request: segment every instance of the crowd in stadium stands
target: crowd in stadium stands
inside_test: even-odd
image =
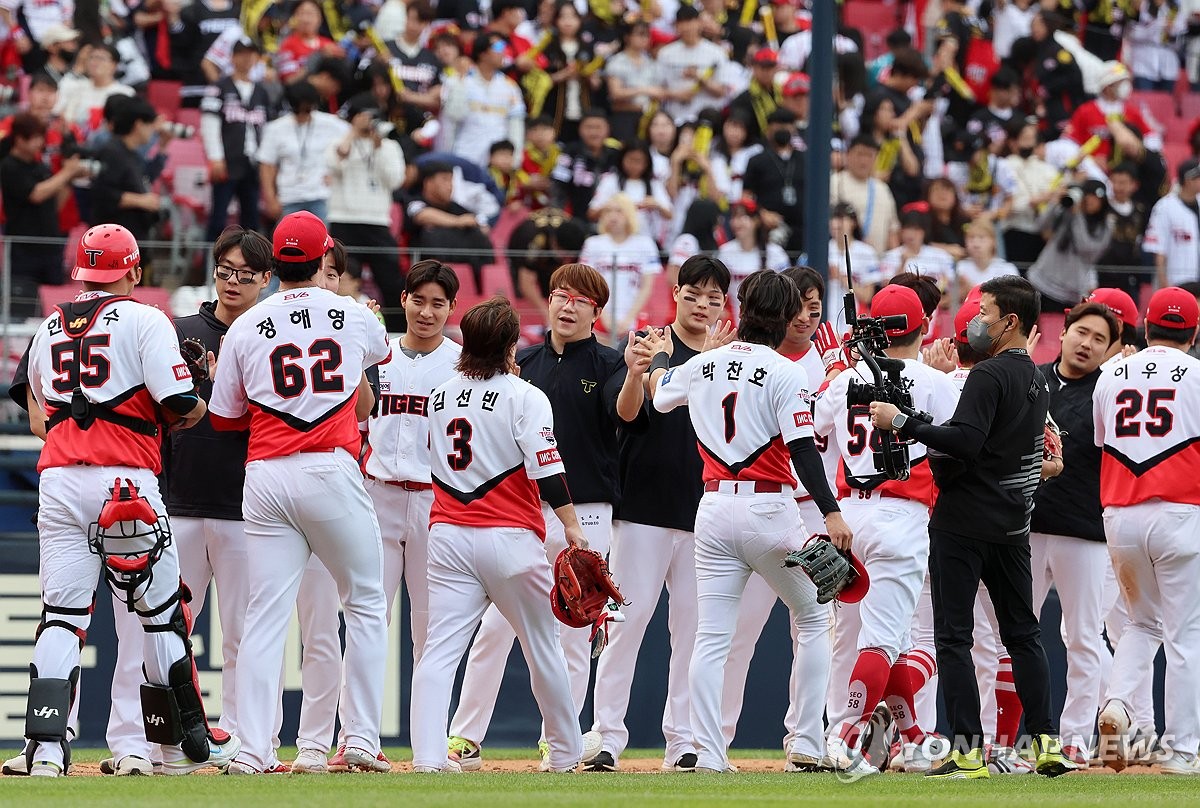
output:
[[[211,190],[198,206],[210,240],[232,221],[267,231],[280,215],[306,208],[325,219],[352,254],[353,284],[367,279],[393,306],[412,250],[461,263],[468,290],[490,293],[488,267],[506,266],[501,284],[543,319],[550,271],[580,254],[609,278],[613,301],[602,327],[618,335],[664,305],[668,283],[681,260],[698,251],[719,252],[737,280],[762,267],[780,269],[805,259],[803,194],[812,82],[834,82],[833,173],[830,184],[830,307],[845,290],[842,236],[848,235],[859,300],[897,273],[916,270],[937,280],[948,301],[988,278],[1021,271],[1042,291],[1046,309],[1062,311],[1098,285],[1122,287],[1137,299],[1152,286],[1200,281],[1200,0],[843,0],[831,66],[811,64],[810,10],[800,0],[593,0],[196,0],[0,1],[0,77],[13,92],[14,114],[0,124],[5,140],[0,179],[17,310],[43,284],[63,284],[61,248],[19,237],[63,238],[86,222],[119,221],[141,238],[163,237],[171,225],[183,166],[200,167]]]

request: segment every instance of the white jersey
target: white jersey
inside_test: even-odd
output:
[[[995,278],[1008,275],[1019,275],[1017,268],[1011,263],[995,256],[986,267],[980,268],[973,259],[967,258],[958,261],[955,268],[958,278],[959,289],[964,292]]]
[[[735,239],[720,246],[718,252],[718,258],[726,265],[730,272],[730,281],[727,297],[731,304],[734,321],[739,321],[740,305],[737,295],[741,283],[750,275],[763,269],[769,269],[779,272],[789,267],[788,256],[780,246],[772,242],[767,243],[765,251],[757,247],[745,249]]]
[[[688,78],[685,74],[690,67],[697,73],[718,80],[728,58],[723,48],[710,41],[701,39],[693,46],[688,46],[680,39],[661,48],[656,57],[665,86],[674,92],[695,87],[697,83],[696,77]],[[722,106],[719,99],[702,90],[689,101],[670,100],[662,102],[662,108],[679,125],[686,121],[693,120],[702,109],[708,106]]]
[[[250,435],[247,462],[303,452],[327,451],[342,447],[357,459],[361,442],[355,412],[358,387],[363,370],[388,358],[389,350],[386,331],[368,307],[316,286],[280,291],[254,306],[231,324],[223,343],[209,408],[214,416],[238,420],[249,414]]]
[[[946,289],[954,274],[954,261],[947,251],[929,245],[923,245],[915,258],[906,261],[903,257],[904,250],[901,246],[888,251],[883,256],[880,263],[880,281],[885,282],[901,272],[911,272],[932,278],[942,290]]]
[[[193,390],[191,374],[180,354],[176,330],[163,311],[123,296],[94,291],[80,293],[69,306],[66,323],[57,311],[40,324],[29,347],[29,385],[39,405],[52,419],[58,411],[69,407],[75,388],[90,402],[105,405],[118,415],[154,422],[158,420],[157,401]],[[38,471],[53,467],[86,464],[96,466],[128,466],[161,471],[160,435],[147,436],[104,420],[97,420],[85,431],[70,417],[51,427],[39,458]]]
[[[1153,346],[1118,361],[1106,364],[1094,390],[1093,407],[1096,445],[1103,448],[1100,481],[1102,506],[1129,506],[1156,499],[1174,503],[1200,504],[1200,385],[1200,361],[1174,347]]]
[[[508,138],[515,143],[523,143],[524,137],[514,137],[513,132],[523,132],[526,109],[520,88],[510,77],[498,72],[489,80],[485,80],[475,69],[460,80],[445,81],[442,85],[443,116],[449,123],[448,109],[464,113],[461,120],[456,119],[445,127],[446,137],[452,138],[447,150],[484,168],[489,162],[489,150],[492,144]]]
[[[637,315],[632,310],[643,282],[647,279],[662,272],[658,246],[651,237],[638,233],[619,243],[615,242],[610,236],[603,234],[592,236],[585,240],[578,261],[593,267],[604,276],[610,291],[610,298],[607,307],[614,323],[621,322],[631,314]]]
[[[460,346],[446,337],[434,351],[413,358],[405,354],[401,347],[401,337],[390,341],[391,355],[378,365],[379,387],[376,411],[367,421],[367,449],[362,468],[368,476],[387,481],[430,482],[428,404],[432,390],[456,376],[455,366],[461,351]]]
[[[548,397],[541,390],[511,374],[499,374],[487,380],[474,380],[457,375],[434,390],[430,403],[429,422],[430,465],[435,497],[429,522],[478,527],[516,527],[534,530],[544,541],[546,529],[536,480],[565,473],[553,429],[553,415]]]
[[[933,478],[926,460],[926,447],[915,442],[909,446],[911,476],[905,481],[888,480],[874,467],[873,450],[880,440],[877,430],[872,427],[867,405],[847,406],[849,382],[871,383],[872,378],[868,369],[861,364],[838,375],[814,402],[814,430],[821,435],[830,435],[830,451],[836,451],[842,463],[837,483],[839,497],[849,496],[852,490],[867,490],[918,501],[931,506],[934,498]],[[954,384],[946,374],[933,369],[916,359],[905,359],[901,376],[912,397],[914,409],[932,414],[934,424],[945,423],[953,414],[959,396]]]
[[[819,387],[826,374],[825,368],[820,354],[815,345],[811,345],[806,353],[799,356],[785,356],[804,368],[810,384],[815,388]],[[815,443],[821,456],[826,478],[830,485],[831,490],[835,490],[837,475],[840,459],[835,448],[830,448],[827,437],[815,435]],[[797,486],[796,498],[806,498],[810,496],[801,484]]]
[[[703,481],[738,480],[773,482],[796,488],[786,442],[814,436],[808,376],[803,366],[786,358],[767,346],[738,341],[700,354],[662,376],[652,401],[659,412],[667,412],[687,404],[704,467]]]
[[[967,377],[971,371],[971,368],[959,367],[947,374],[946,374],[960,395],[964,387]]]
[[[1152,208],[1143,243],[1146,253],[1165,256],[1165,272],[1167,285],[1176,285],[1197,280],[1200,276],[1200,223],[1196,213],[1183,203],[1177,194],[1171,194],[1159,200]]]

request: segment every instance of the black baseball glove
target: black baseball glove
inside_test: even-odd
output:
[[[800,566],[817,587],[817,603],[824,604],[832,600],[848,585],[854,580],[855,573],[849,559],[825,537],[815,537],[803,549],[789,552],[785,557],[782,566],[788,568]]]

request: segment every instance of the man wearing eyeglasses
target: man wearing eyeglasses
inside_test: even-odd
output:
[[[617,428],[635,429],[644,401],[641,372],[627,374],[627,363],[634,365],[632,348],[623,354],[598,342],[592,330],[608,300],[609,290],[601,273],[586,264],[565,264],[552,274],[549,301],[550,326],[543,343],[523,349],[515,357],[523,378],[544,392],[550,401],[555,421],[554,431],[579,520],[590,548],[606,556],[611,543],[613,507],[618,501]],[[495,608],[488,609],[470,652],[459,706],[451,724],[451,746],[466,771],[480,768],[480,748],[491,718],[515,632]],[[559,628],[577,711],[582,711],[590,676],[591,650],[590,629]],[[548,557],[553,560],[566,545],[566,538],[550,519],[545,543]],[[583,763],[587,764],[600,753],[600,733],[590,732],[584,736]],[[543,746],[543,766],[548,766],[546,752]],[[649,363],[642,359],[642,372]]]
[[[215,431],[207,418],[192,430],[171,432],[172,438],[164,452],[165,499],[179,553],[181,577],[192,593],[191,610],[197,617],[203,608],[210,581],[216,582],[222,640],[221,729],[232,730],[236,725],[235,682],[238,650],[249,596],[246,573],[247,553],[242,517],[242,496],[249,432]],[[202,304],[198,313],[174,321],[180,339],[197,339],[211,355],[213,368],[229,325],[255,304],[271,278],[271,244],[261,234],[232,225],[223,231],[212,247],[216,299]],[[211,380],[200,385],[199,394],[207,402],[212,392]],[[137,730],[141,730],[140,715],[134,702]],[[279,771],[288,770],[276,761]],[[217,658],[210,653],[211,665]]]

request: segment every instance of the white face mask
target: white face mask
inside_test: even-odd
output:
[[[1130,97],[1132,90],[1131,82],[1126,81],[1122,81],[1117,86],[1115,91],[1117,99],[1121,101],[1125,101]]]

